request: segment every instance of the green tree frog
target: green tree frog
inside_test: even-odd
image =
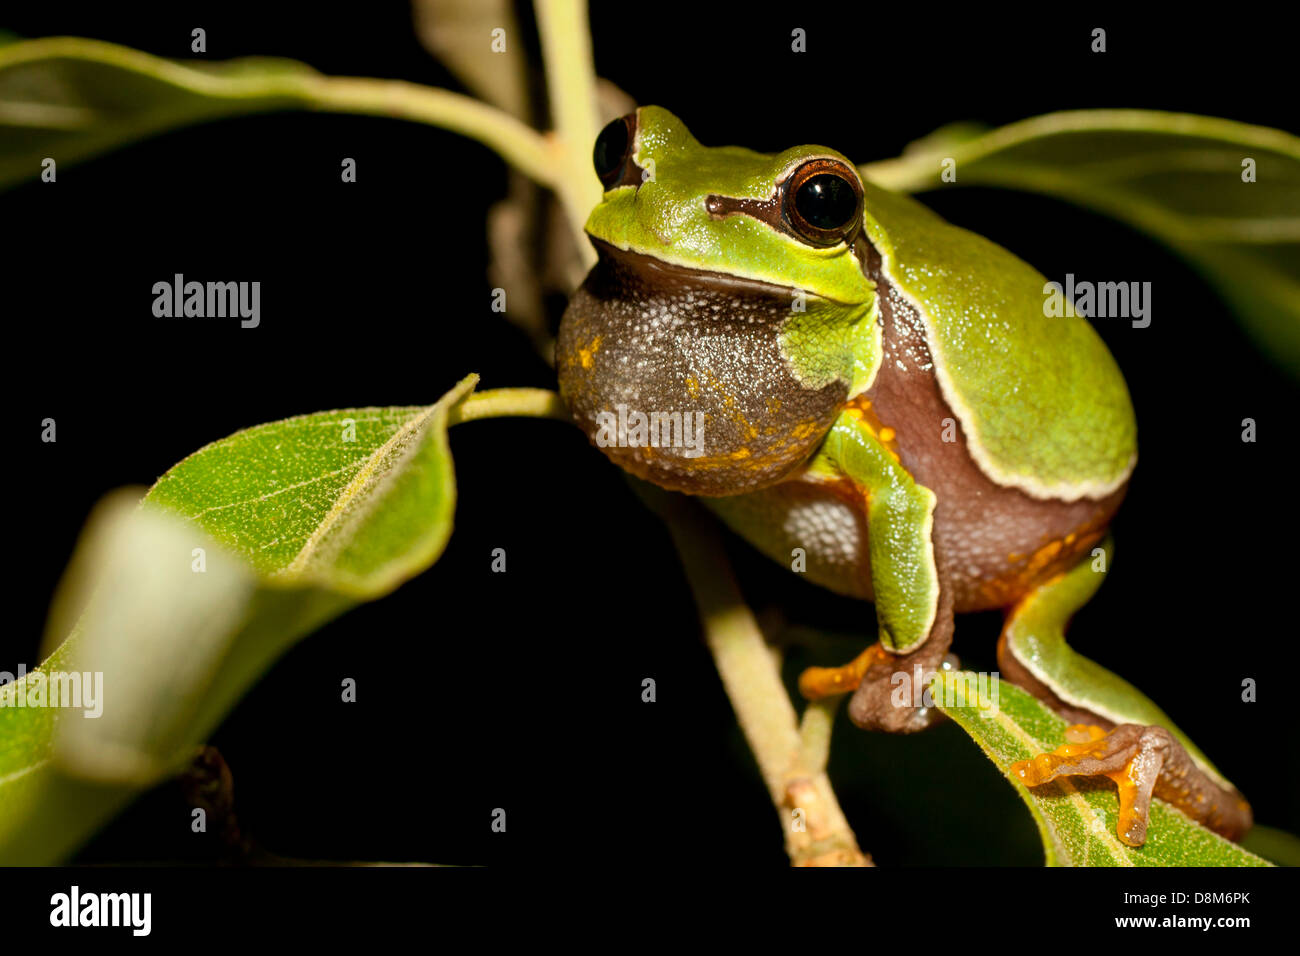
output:
[[[676,116],[661,108],[645,107],[604,127],[593,156],[605,192],[585,226],[599,259],[567,307],[556,346],[560,390],[575,420],[620,467],[661,487],[701,497],[739,535],[782,564],[803,555],[806,577],[830,590],[874,602],[877,641],[849,665],[805,671],[799,685],[807,698],[852,692],[849,717],[862,728],[908,733],[930,726],[940,714],[896,696],[894,676],[939,668],[948,656],[956,612],[1007,609],[997,655],[1002,676],[1032,692],[1073,723],[1065,746],[1012,768],[1028,787],[1064,776],[1109,776],[1120,790],[1119,837],[1132,846],[1144,843],[1153,793],[1224,836],[1239,838],[1251,826],[1251,810],[1241,795],[1151,701],[1130,684],[1070,649],[1063,636],[1070,617],[1100,586],[1110,554],[1107,526],[1120,504],[1136,462],[1136,423],[1125,381],[1102,340],[1083,318],[1045,315],[1043,275],[996,244],[949,224],[914,200],[876,187],[836,150],[804,145],[770,156],[739,147],[705,148]]]

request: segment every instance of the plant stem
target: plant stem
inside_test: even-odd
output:
[[[484,418],[507,417],[535,417],[571,421],[570,416],[559,395],[551,390],[532,388],[506,388],[481,392],[472,394],[449,411],[447,424],[452,425]]]
[[[707,643],[739,723],[785,830],[786,850],[794,866],[869,866],[836,799],[825,770],[837,698],[814,702],[806,708],[801,725],[781,679],[780,656],[766,641],[737,587],[717,535],[688,500],[638,483],[636,488],[646,502],[665,518],[682,560],[701,615]],[[568,421],[569,415],[558,395],[545,389],[513,388],[472,394],[449,411],[448,425],[483,418],[509,416],[549,417]]]
[[[804,765],[811,770],[824,771],[827,765],[834,718],[840,702],[844,695],[836,695],[811,702],[806,706],[800,725],[801,751]]]
[[[834,703],[811,704],[805,715],[803,733],[781,677],[780,667],[736,585],[718,537],[683,499],[666,498],[660,502],[700,611],[706,639],[726,691],[785,831],[786,850],[794,866],[864,866],[872,863],[861,851],[835,796],[825,769]]]
[[[859,172],[877,185],[893,191],[912,192],[943,186],[941,159],[952,156],[959,168],[976,163],[1002,151],[1057,134],[1113,132],[1180,134],[1189,138],[1216,141],[1238,148],[1258,148],[1300,158],[1300,138],[1280,130],[1214,117],[1160,111],[1125,109],[1088,109],[1053,112],[1025,119],[982,133],[955,139],[936,139],[935,134],[907,148],[902,156],[860,165]],[[1030,173],[1034,166],[1021,162],[1007,167],[1014,173],[1006,184],[1023,188],[1022,173]],[[961,182],[989,185],[984,179],[962,177]],[[1061,176],[1056,182],[1070,184],[1070,177]]]
[[[590,165],[591,150],[598,130],[599,115],[586,3],[581,0],[536,0],[535,11],[542,48],[551,118],[555,128],[551,144],[556,153],[557,170],[552,185],[564,209],[586,269],[594,263],[596,255],[585,238],[584,225],[590,211],[600,199],[601,192]]]
[[[15,43],[0,50],[0,67],[11,67],[25,63],[64,59],[106,64],[232,104],[224,113],[265,112],[295,106],[325,111],[381,116],[415,121],[451,130],[482,143],[537,182],[556,189],[562,172],[557,166],[555,152],[544,136],[506,112],[468,96],[405,81],[325,76],[304,70],[273,75],[241,75],[202,70],[111,43],[78,37],[53,37]],[[95,113],[71,113],[68,117],[80,123],[99,120]],[[203,114],[195,114],[190,121],[201,119]]]
[[[445,90],[402,81],[351,77],[292,77],[287,83],[294,88],[307,107],[323,111],[380,116],[424,123],[458,133],[482,143],[537,183],[559,190],[562,173],[555,160],[554,151],[544,136],[506,112],[470,97]]]

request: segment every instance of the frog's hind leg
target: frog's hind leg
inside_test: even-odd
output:
[[[920,647],[909,653],[892,652],[879,642],[870,646],[850,663],[839,667],[810,667],[799,676],[800,693],[809,701],[854,691],[848,710],[851,721],[863,729],[895,733],[914,733],[928,728],[944,716],[936,707],[926,705],[925,695],[931,675],[942,667],[948,656],[954,629],[951,591],[946,584],[940,584],[934,624]]]
[[[944,661],[952,641],[954,598],[945,573],[943,553],[934,544],[932,533],[937,500],[933,491],[915,482],[894,453],[863,418],[846,413],[835,423],[820,452],[824,470],[842,478],[865,511],[869,531],[866,544],[879,642],[844,668],[813,668],[801,677],[801,690],[811,698],[855,690],[848,709],[851,721],[865,729],[907,734],[925,729],[942,716],[936,708],[928,706],[927,693],[934,672]]]
[[[998,646],[998,663],[1004,677],[1034,694],[1073,724],[1066,732],[1067,743],[1056,750],[1013,765],[1011,772],[1030,788],[1064,776],[1106,776],[1116,782],[1120,797],[1119,838],[1134,847],[1145,843],[1151,796],[1159,797],[1207,827],[1231,839],[1240,839],[1252,824],[1251,811],[1243,797],[1154,703],[1129,683],[1072,650],[1065,642],[1065,629],[1071,616],[1095,593],[1101,582],[1113,546],[1107,539],[1100,555],[1083,561],[1069,571],[1038,587],[1016,605],[1008,616]]]

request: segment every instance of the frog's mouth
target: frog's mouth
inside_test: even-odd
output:
[[[592,441],[623,468],[662,487],[705,496],[746,493],[778,482],[800,466],[821,442],[848,393],[842,380],[812,388],[802,385],[782,349],[782,329],[791,315],[791,291],[774,285],[681,267],[593,240],[600,259],[569,303],[559,330],[557,357],[560,390],[575,419]]]

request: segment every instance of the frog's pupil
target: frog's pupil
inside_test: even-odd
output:
[[[817,229],[834,230],[843,227],[850,221],[857,207],[856,193],[843,177],[829,173],[823,173],[811,177],[800,185],[795,195],[796,208],[800,216],[809,224]]]
[[[604,178],[617,171],[623,161],[628,145],[628,131],[626,122],[621,118],[611,122],[604,127],[597,137],[593,153],[594,167],[599,177]]]

